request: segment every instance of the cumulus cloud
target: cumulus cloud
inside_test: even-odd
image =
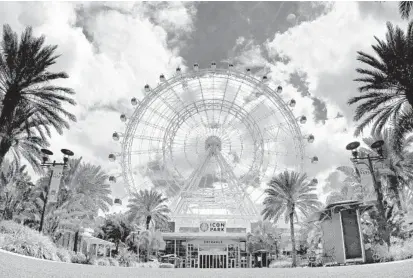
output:
[[[156,85],[160,73],[171,74],[178,65],[185,66],[178,48],[171,48],[169,34],[188,35],[193,29],[192,19],[196,11],[192,5],[185,3],[164,3],[157,5],[155,10],[152,3],[113,2],[109,3],[97,2],[84,3],[74,2],[67,3],[63,2],[30,2],[26,3],[4,2],[0,4],[0,24],[8,23],[18,34],[28,25],[33,26],[35,35],[46,34],[46,44],[58,44],[57,52],[62,55],[52,70],[65,70],[71,78],[60,82],[65,86],[73,88],[77,93],[75,97],[78,106],[68,108],[78,116],[78,122],[72,125],[70,130],[64,132],[64,136],[53,135],[51,148],[57,159],[60,148],[71,148],[77,156],[83,156],[86,161],[98,164],[112,171],[118,171],[119,167],[108,163],[107,155],[117,148],[111,139],[112,132],[124,130],[124,124],[119,121],[120,112],[130,113],[130,98],[134,96],[138,98],[143,98],[142,89],[146,83]],[[121,183],[113,188],[115,197],[126,194]]]
[[[297,116],[303,114],[308,116],[313,115],[303,129],[303,133],[311,133],[315,135],[316,141],[307,148],[307,153],[319,156],[321,162],[317,165],[307,165],[306,170],[310,176],[316,176],[320,180],[319,193],[325,194],[322,189],[327,183],[331,185],[339,180],[329,175],[338,165],[349,165],[348,153],[344,149],[347,143],[354,140],[353,135],[354,124],[352,118],[355,107],[348,107],[347,100],[358,93],[357,84],[353,81],[357,75],[355,69],[361,65],[356,61],[357,51],[372,52],[371,46],[374,42],[374,36],[384,37],[386,29],[386,21],[390,20],[395,24],[403,27],[407,24],[402,22],[397,10],[397,3],[371,3],[337,2],[320,12],[320,7],[316,7],[316,17],[311,17],[313,7],[306,6],[304,17],[308,19],[299,23],[282,33],[277,33],[262,46],[247,46],[244,51],[238,51],[238,61],[244,63],[257,61],[262,65],[269,68],[272,81],[283,85],[284,89],[283,97],[286,101],[292,98],[297,99],[297,107],[293,110]],[[250,51],[258,47],[261,51]],[[304,10],[299,8],[298,13]]]

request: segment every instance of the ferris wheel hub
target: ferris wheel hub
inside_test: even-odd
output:
[[[205,148],[206,150],[210,150],[214,153],[222,150],[222,143],[221,139],[217,136],[211,135],[213,136],[209,136],[205,141]]]

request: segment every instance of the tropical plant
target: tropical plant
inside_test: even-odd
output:
[[[0,124],[0,165],[2,164],[5,156],[14,144],[19,144],[21,148],[13,148],[17,153],[23,148],[22,156],[36,167],[40,161],[40,148],[47,144],[47,140],[51,135],[51,127],[61,135],[64,128],[69,128],[69,123],[65,118],[76,122],[75,116],[64,109],[65,104],[75,105],[75,101],[69,96],[74,94],[73,90],[51,84],[53,81],[69,77],[65,72],[50,72],[49,67],[56,63],[58,57],[55,53],[57,46],[49,45],[44,45],[45,37],[34,37],[31,26],[26,28],[19,41],[17,33],[13,32],[9,25],[4,25],[0,56],[0,95],[1,101]],[[27,142],[20,145],[22,137]]]
[[[261,214],[263,215],[264,219],[272,220],[275,222],[284,214],[285,222],[290,224],[290,230],[292,247],[292,266],[296,267],[296,257],[294,227],[294,220],[298,220],[298,213],[300,213],[303,217],[308,218],[310,214],[320,209],[321,205],[315,192],[316,188],[316,184],[312,181],[308,181],[306,174],[294,172],[284,171],[277,176],[273,177],[269,183],[267,189],[265,190],[266,196],[264,200],[264,208]]]
[[[382,139],[384,142],[382,149],[383,163],[377,173],[382,182],[386,185],[383,189],[386,191],[387,195],[392,195],[392,197],[395,201],[399,210],[403,210],[400,193],[404,187],[408,185],[413,178],[413,153],[408,149],[413,141],[413,136],[410,136],[402,141],[401,153],[398,155],[392,150],[392,140],[393,134],[391,130],[387,129],[380,134],[374,134],[369,138],[364,138],[363,140],[366,145],[371,146],[372,143]],[[377,156],[376,151],[369,149],[363,149],[364,152],[373,156]]]
[[[130,235],[133,229],[132,225],[130,223],[125,215],[121,214],[111,214],[106,216],[103,225],[99,227],[99,231],[97,233],[97,237],[115,243],[116,250],[115,251],[118,255],[120,246],[126,246],[126,242],[130,239]]]
[[[355,136],[360,135],[366,127],[371,124],[372,132],[376,134],[382,133],[386,126],[393,126],[394,130],[392,144],[397,155],[401,152],[402,142],[406,134],[413,130],[413,51],[413,22],[410,22],[406,33],[397,26],[394,28],[392,24],[388,22],[387,29],[386,40],[381,40],[375,37],[377,44],[372,46],[375,56],[359,51],[357,59],[370,68],[357,68],[356,71],[362,75],[354,80],[363,84],[359,88],[361,96],[351,98],[348,102],[350,105],[358,103],[359,105],[356,109],[354,119],[356,121],[361,121],[358,125],[355,131]]]
[[[145,225],[147,230],[149,230],[150,224],[152,223],[156,224],[153,226],[163,226],[169,219],[168,215],[170,211],[166,204],[168,198],[164,198],[161,193],[159,193],[151,189],[150,191],[146,189],[133,194],[131,200],[130,198],[128,206],[129,210],[128,213],[130,221],[139,223],[143,222]]]
[[[6,159],[1,167],[0,178],[0,219],[11,220],[20,215],[25,209],[30,201],[29,197],[34,186],[29,175],[26,170],[26,166],[20,166],[15,160],[15,163],[11,163],[8,161]]]
[[[253,253],[254,251],[261,250],[275,251],[277,255],[278,253],[280,234],[275,225],[269,221],[262,221],[260,220],[255,228],[247,237],[247,248],[249,253]]]
[[[401,15],[402,19],[408,19],[410,15],[411,11],[413,8],[413,2],[411,1],[400,1],[399,4],[399,11]]]

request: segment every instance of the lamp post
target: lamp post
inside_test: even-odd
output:
[[[47,162],[49,161],[49,157],[53,155],[53,152],[47,149],[40,149],[43,154],[43,161],[41,165],[43,167],[47,168],[51,168],[51,170],[48,187],[46,189],[46,195],[42,211],[40,223],[39,232],[42,233],[43,229],[45,213],[49,198],[49,192],[53,178],[54,171],[56,166],[61,166],[66,167],[69,160],[69,157],[74,155],[75,154],[71,151],[67,149],[62,149],[61,151],[64,155],[62,163],[58,163],[55,161],[51,162]]]
[[[390,246],[390,238],[387,227],[386,222],[385,213],[385,209],[383,201],[383,194],[381,184],[378,180],[375,174],[374,164],[378,162],[382,162],[385,158],[383,154],[383,149],[382,149],[384,142],[382,139],[373,143],[370,148],[376,151],[377,155],[373,155],[368,154],[363,157],[360,156],[358,150],[357,150],[360,145],[360,143],[356,141],[348,144],[346,147],[346,149],[352,152],[352,157],[350,160],[355,164],[363,164],[367,166],[371,175],[373,183],[374,188],[377,196],[377,207],[379,214],[379,229],[383,236],[384,236],[383,240]]]

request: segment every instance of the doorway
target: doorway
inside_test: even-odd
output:
[[[227,255],[221,254],[201,254],[200,253],[198,263],[199,261],[199,268],[227,268]]]

